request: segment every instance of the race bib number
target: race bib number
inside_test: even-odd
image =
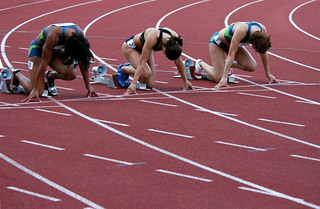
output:
[[[28,69],[30,70],[34,69],[33,68],[34,63],[32,61],[28,61]]]
[[[135,48],[136,47],[134,43],[134,41],[135,40],[131,39],[127,41],[127,45],[131,48]]]
[[[219,45],[221,42],[221,40],[220,40],[218,35],[214,36],[214,38],[215,42]]]

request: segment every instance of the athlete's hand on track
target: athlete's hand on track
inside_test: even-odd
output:
[[[133,94],[137,94],[136,91],[136,85],[132,83],[131,83],[129,87],[127,89],[126,93],[123,95],[130,95],[132,93]]]
[[[35,90],[37,89],[32,89],[32,90],[27,98],[22,100],[22,102],[29,102],[31,99],[36,98],[39,102],[43,102],[40,100],[40,95],[39,91]]]

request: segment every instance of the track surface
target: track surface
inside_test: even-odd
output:
[[[173,63],[165,59],[163,53],[155,53],[157,84],[152,91],[138,91],[138,95],[122,96],[126,89],[111,89],[102,85],[93,86],[102,97],[85,99],[86,91],[81,77],[69,82],[57,81],[59,96],[51,98],[42,98],[42,102],[20,103],[27,96],[0,94],[0,208],[113,208],[156,209],[261,208],[320,208],[320,146],[319,137],[320,111],[319,18],[320,2],[300,0],[274,0],[256,1],[234,0],[189,1],[177,0],[140,1],[134,0],[111,1],[59,0],[26,2],[21,0],[0,2],[1,34],[1,60],[4,66],[27,69],[27,49],[31,40],[48,24],[62,22],[75,22],[84,29],[89,40],[97,62],[92,66],[97,66],[101,63],[107,64],[109,75],[114,73],[116,66],[126,61],[121,52],[121,46],[124,39],[149,27],[167,26],[182,34],[184,41],[184,57],[201,58],[210,64],[208,41],[211,35],[230,22],[255,20],[265,24],[273,40],[273,47],[270,51],[271,71],[282,83],[272,85],[268,84],[258,55],[248,48],[258,63],[258,71],[250,73],[234,69],[238,82],[220,90],[213,89],[215,84],[206,80],[192,81],[195,91],[182,91],[182,80],[173,77],[175,70]],[[28,76],[28,71],[21,72]]]

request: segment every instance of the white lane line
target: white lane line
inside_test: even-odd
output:
[[[158,169],[155,171],[168,174],[178,176],[192,179],[200,181],[208,182],[212,182],[212,180],[207,179],[194,176],[183,174],[170,171],[166,170]]]
[[[310,66],[305,64],[300,63],[296,61],[291,60],[287,58],[281,56],[268,51],[268,55],[269,54],[276,57],[281,59],[292,63],[303,67],[318,71],[319,73],[320,71],[320,69],[315,67]]]
[[[67,189],[40,175],[27,168],[8,157],[0,153],[0,158],[1,158],[10,164],[21,170],[39,180],[56,189],[71,197],[80,201],[83,203],[96,209],[104,209],[104,208],[89,200]]]
[[[127,165],[134,165],[134,163],[127,162],[113,159],[99,156],[94,155],[90,154],[85,154],[83,155],[89,157],[93,158],[107,161],[114,162]]]
[[[171,135],[178,136],[186,138],[196,138],[193,136],[186,135],[170,132],[160,130],[152,129],[148,129],[146,130],[159,133]]]
[[[167,84],[168,84],[168,82],[162,81],[155,81],[156,83]]]
[[[9,103],[4,102],[0,102],[0,106],[12,106],[19,107],[20,105],[19,104]],[[0,68],[1,68],[1,67],[0,66]]]
[[[52,197],[37,193],[26,190],[11,186],[7,187],[7,189],[13,190],[19,192],[33,196],[48,200],[55,202],[61,201],[61,199],[59,199]]]
[[[303,33],[319,41],[320,41],[320,38],[317,37],[303,30],[297,25],[295,23],[293,20],[292,15],[293,17],[294,12],[303,6],[307,5],[308,4],[316,1],[317,0],[313,0],[306,2],[298,6],[293,10],[291,12],[289,15],[289,20],[292,25],[297,29]]]
[[[223,172],[201,164],[168,151],[160,148],[151,144],[147,143],[140,139],[134,137],[111,127],[107,125],[97,121],[94,119],[58,101],[53,98],[49,98],[49,99],[62,107],[87,120],[110,131],[128,139],[139,144],[176,159],[199,168],[221,176],[231,180],[235,181],[253,188],[261,190],[265,192],[273,193],[277,197],[282,198],[304,205],[315,208],[318,208],[319,206],[309,202],[302,200],[298,200],[291,196],[285,194],[251,182],[245,180],[240,178]],[[163,93],[168,96],[184,103],[189,104],[195,107],[200,108],[198,105],[192,104],[168,94]],[[239,121],[232,118],[222,115],[218,115],[230,120]],[[279,133],[271,132],[276,135],[283,137],[289,137],[284,135]],[[258,127],[254,126],[254,127],[269,133],[271,131]],[[313,146],[320,148],[320,146],[311,144]],[[289,139],[292,140],[297,140],[291,137],[290,136]],[[245,125],[253,125],[245,123]],[[300,144],[302,142],[299,140]]]
[[[61,89],[71,91],[75,90],[74,89],[65,87],[57,86],[56,87],[57,89]],[[78,76],[77,75],[77,77],[78,77]],[[82,77],[81,76],[81,78],[82,78]]]
[[[4,135],[0,135],[0,138],[4,138],[5,136]]]
[[[120,8],[117,9],[102,15],[101,16],[97,18],[92,21],[84,28],[83,33],[86,34],[88,29],[96,22],[101,19],[107,16],[120,11],[133,7],[149,3],[157,1],[155,0],[147,0],[149,1],[145,1],[134,4]],[[112,70],[116,72],[118,70],[115,68],[110,64],[105,62],[98,56],[92,51],[91,51],[95,59],[99,61],[99,62],[104,64]]]
[[[9,109],[32,109],[47,108],[58,108],[56,107],[61,108],[58,106],[21,106],[18,104],[6,104],[9,106],[4,106],[0,105],[0,110]]]
[[[316,161],[319,161],[320,163],[320,159],[308,157],[299,155],[291,155],[289,156],[294,157],[304,159]]]
[[[145,100],[138,100],[141,102],[153,104],[165,106],[176,107],[178,107],[178,105],[168,104],[164,103],[156,102]]]
[[[114,124],[115,125],[127,127],[131,125],[120,123],[109,121],[104,120],[96,119],[97,121],[109,124]]]
[[[267,96],[255,94],[245,93],[241,92],[237,92],[237,94],[249,96],[257,97],[271,99],[275,99],[278,97]]]
[[[44,1],[39,1],[30,3],[26,3],[19,5],[6,8],[2,9],[0,9],[0,12],[12,9],[21,7],[25,6],[34,5],[32,4],[37,4],[50,1],[52,0],[42,0]]]
[[[294,126],[301,127],[305,127],[305,125],[293,123],[280,121],[272,120],[268,119],[258,118],[258,120],[263,121],[274,123],[282,124]]]
[[[231,146],[244,148],[252,150],[261,151],[266,151],[269,149],[264,149],[248,146],[242,145],[231,143],[219,141],[215,141],[215,143],[217,143]]]
[[[228,116],[232,116],[235,117],[240,115],[237,114],[229,113],[221,112],[216,112],[216,113]],[[195,109],[196,111],[207,112],[208,112],[207,109],[199,108],[201,109]]]
[[[230,16],[239,10],[250,5],[264,1],[262,0],[258,0],[256,1],[255,1],[245,4],[244,5],[237,8],[228,14],[225,19],[224,23],[227,28],[228,25],[228,21],[229,23]]]
[[[275,197],[279,197],[279,196],[277,193],[271,192],[267,192],[259,190],[246,187],[237,187],[240,189],[247,191],[258,193],[266,195],[274,196]],[[304,200],[299,198],[293,198],[292,200],[296,202],[304,202]],[[319,207],[315,205],[311,205],[308,207],[311,207],[319,209]],[[280,196],[280,197],[280,198],[284,198],[284,196]]]
[[[63,113],[52,111],[41,109],[35,109],[35,110],[44,112],[54,114],[66,116],[73,116],[70,114]]]
[[[103,0],[93,0],[95,1],[86,2],[70,6],[55,10],[38,16],[30,19],[20,24],[14,28],[9,31],[4,37],[2,40],[1,45],[1,54],[5,63],[6,63],[7,67],[11,69],[12,70],[14,70],[14,68],[10,62],[6,54],[5,48],[6,42],[9,36],[16,30],[22,26],[26,24],[35,20],[51,14],[66,10],[80,6],[87,5],[87,4],[96,3],[101,1]]]
[[[243,78],[237,77],[239,79],[259,87],[267,89],[271,91],[276,92],[280,94],[285,95],[290,97],[295,98],[299,100],[307,102],[311,104],[318,105],[320,105],[320,102],[313,101],[302,97],[298,96],[288,93],[272,88],[266,85],[262,85],[257,83]]]
[[[49,145],[38,143],[26,140],[21,140],[21,142],[30,144],[38,146],[52,149],[62,151],[66,149],[58,147],[57,147]]]

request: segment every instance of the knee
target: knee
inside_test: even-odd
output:
[[[247,71],[252,72],[254,72],[255,71],[257,67],[257,63],[255,61],[249,64],[251,65],[248,65],[247,70]]]
[[[64,80],[72,80],[76,79],[77,76],[76,71],[77,70],[73,69],[71,71],[71,69],[65,74],[64,75]]]

